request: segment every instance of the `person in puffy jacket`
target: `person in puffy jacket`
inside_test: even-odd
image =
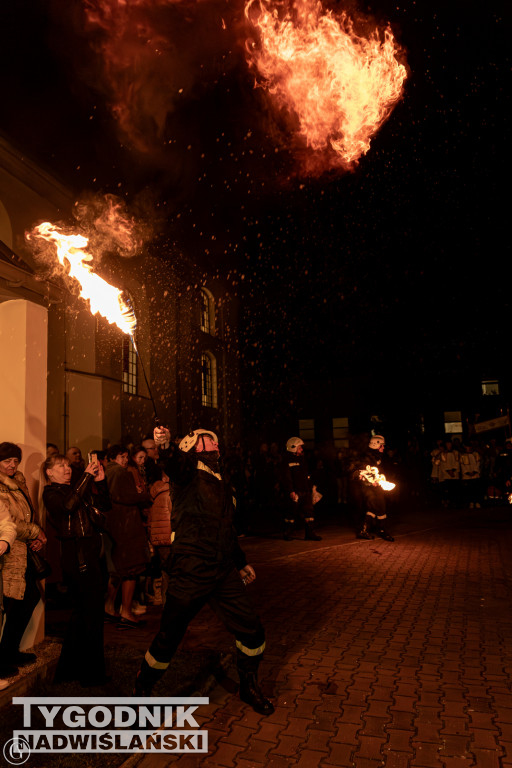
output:
[[[9,552],[11,547],[14,543],[17,535],[16,526],[11,519],[8,509],[0,503],[0,627],[3,626],[3,580],[2,576],[3,560],[4,554]],[[0,691],[8,685],[7,681],[0,679]]]
[[[42,497],[48,520],[55,530],[61,549],[61,563],[64,579],[70,591],[73,609],[61,651],[55,681],[79,680],[83,687],[101,684],[106,681],[103,638],[104,616],[104,588],[101,561],[102,540],[100,531],[105,523],[104,513],[109,507],[108,491],[103,468],[99,462],[90,463],[76,482],[76,487],[72,483],[72,468],[67,457],[58,454],[48,457],[41,467],[41,483],[44,487]]]
[[[152,505],[148,511],[147,521],[149,541],[154,551],[153,562],[154,560],[153,577],[154,581],[161,580],[162,601],[165,602],[165,595],[168,583],[167,573],[164,567],[171,551],[172,535],[172,526],[171,519],[172,505],[169,478],[165,473],[160,465],[154,463],[150,465],[147,477]]]
[[[29,550],[36,552],[41,550],[46,541],[45,533],[35,520],[36,517],[24,476],[18,468],[22,458],[22,450],[13,442],[1,442],[0,447],[0,508],[3,514],[7,513],[16,528],[16,537],[3,556],[3,596],[5,621],[2,638],[0,642],[0,679],[16,675],[21,667],[29,665],[36,661],[36,654],[19,650],[20,642],[41,596]]]
[[[165,448],[161,453],[165,471],[173,485],[173,538],[170,557],[166,565],[169,581],[160,630],[149,647],[138,674],[134,690],[134,695],[150,695],[153,687],[166,671],[192,619],[207,602],[212,606],[236,639],[238,672],[240,679],[240,698],[262,714],[271,714],[275,709],[259,688],[257,672],[265,647],[265,637],[263,627],[246,593],[245,585],[255,580],[256,576],[239,545],[233,522],[234,500],[231,487],[224,480],[220,472],[218,443],[215,434],[208,430],[195,430],[181,440],[179,447],[171,452],[171,439],[168,429],[156,428],[154,432],[155,442]]]

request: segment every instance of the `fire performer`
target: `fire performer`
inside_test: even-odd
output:
[[[385,527],[387,518],[386,507],[385,488],[379,483],[380,471],[382,464],[382,457],[385,447],[385,438],[381,435],[373,435],[370,440],[367,451],[359,458],[353,476],[358,490],[361,506],[365,513],[362,526],[356,537],[363,539],[374,539],[373,531],[386,541],[394,541],[393,537],[388,533]]]
[[[236,638],[237,665],[240,682],[239,697],[259,713],[269,716],[274,710],[273,704],[265,698],[258,684],[257,672],[265,646],[264,630],[260,620],[254,611],[244,586],[254,581],[256,576],[239,545],[233,522],[235,503],[231,488],[220,475],[217,435],[208,430],[196,429],[181,440],[177,449],[172,452],[170,432],[161,426],[154,429],[154,440],[161,449],[160,453],[164,468],[175,488],[171,553],[165,567],[170,576],[160,629],[147,651],[136,680],[134,695],[150,695],[155,684],[163,676],[184,635],[189,623],[205,604],[209,603]]]

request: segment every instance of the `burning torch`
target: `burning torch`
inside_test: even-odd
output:
[[[380,486],[383,490],[388,491],[394,489],[396,484],[386,480],[386,478],[384,474],[379,473],[378,468],[374,466],[367,465],[364,470],[360,470],[359,475],[362,480],[368,484],[374,486]]]
[[[87,248],[90,239],[80,234],[66,235],[56,226],[48,222],[44,222],[34,228],[33,232],[27,235],[27,240],[37,237],[54,244],[59,262],[65,269],[67,274],[77,282],[80,288],[80,297],[89,302],[91,313],[101,315],[129,336],[141,367],[152,405],[156,424],[159,422],[156,406],[143,363],[134,336],[137,325],[137,321],[134,310],[126,293],[111,285],[93,271],[92,265],[93,257]]]

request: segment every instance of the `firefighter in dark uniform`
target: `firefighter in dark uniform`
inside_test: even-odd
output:
[[[237,667],[240,679],[239,697],[263,715],[271,714],[275,709],[259,689],[257,672],[266,645],[263,627],[247,595],[245,586],[257,578],[239,545],[233,522],[235,503],[230,486],[222,479],[219,469],[219,454],[216,434],[210,431],[198,429],[183,438],[174,452],[170,451],[170,432],[163,428],[155,428],[154,441],[161,447],[161,460],[174,488],[171,553],[165,567],[169,575],[169,583],[159,631],[153,640],[144,658],[135,684],[134,695],[150,695],[154,684],[163,676],[186,631],[188,624],[205,604],[209,603],[235,637],[237,652]]]
[[[358,489],[358,496],[364,516],[362,526],[357,535],[361,539],[374,539],[373,531],[386,541],[395,541],[385,528],[387,519],[385,491],[380,485],[374,484],[371,478],[361,474],[368,467],[377,468],[378,472],[382,473],[382,457],[385,447],[385,438],[379,434],[371,437],[367,450],[356,463],[353,476],[354,482]]]
[[[305,532],[305,540],[319,541],[323,538],[314,532],[314,514],[313,491],[305,459],[302,439],[298,437],[291,437],[286,444],[286,454],[283,466],[283,474],[281,483],[284,496],[284,521],[285,525],[283,537],[287,541],[291,540],[296,520],[300,519],[304,522]]]

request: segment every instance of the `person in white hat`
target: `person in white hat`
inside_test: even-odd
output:
[[[286,444],[286,454],[283,464],[283,475],[281,483],[284,495],[284,503],[285,507],[284,518],[285,527],[283,537],[287,541],[291,540],[297,519],[303,521],[305,532],[304,539],[312,541],[320,541],[322,537],[314,531],[315,518],[314,513],[313,487],[311,483],[304,455],[304,441],[299,437],[290,437]]]
[[[246,585],[254,581],[256,576],[239,545],[233,522],[235,503],[232,489],[222,478],[219,462],[220,457],[217,436],[211,430],[197,429],[185,436],[173,452],[168,429],[159,427],[154,430],[155,443],[160,447],[160,458],[174,488],[171,553],[165,567],[170,576],[160,629],[148,649],[135,682],[134,695],[150,695],[154,686],[166,671],[184,635],[189,623],[205,604],[209,603],[235,636],[237,652],[237,665],[240,681],[239,697],[260,714],[270,715],[275,709],[259,688],[257,673],[265,647],[264,630],[247,594]]]
[[[375,534],[387,541],[394,541],[393,537],[389,534],[386,528],[387,517],[385,492],[381,486],[375,484],[360,473],[368,467],[377,468],[378,472],[382,472],[382,457],[385,447],[385,438],[381,435],[373,435],[370,439],[367,450],[358,462],[355,474],[356,481],[359,486],[361,503],[364,513],[363,525],[356,536],[361,539],[373,539]]]

